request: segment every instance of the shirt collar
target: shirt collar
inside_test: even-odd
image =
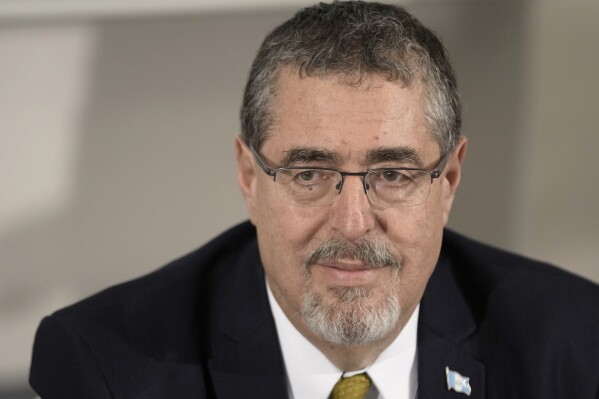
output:
[[[278,334],[286,370],[289,387],[290,398],[300,399],[309,398],[327,398],[335,384],[344,372],[334,365],[309,341],[296,329],[283,312],[273,295],[267,282],[268,296]],[[398,336],[379,356],[375,362],[364,370],[368,373],[379,393],[379,398],[387,399],[394,398],[415,398],[417,387],[417,362],[416,355],[417,329],[419,310],[418,306],[402,331]]]

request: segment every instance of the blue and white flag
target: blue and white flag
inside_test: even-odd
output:
[[[447,367],[445,369],[446,373],[448,391],[452,389],[456,392],[465,394],[470,397],[471,392],[471,388],[469,382],[469,377],[462,376],[462,375],[455,371],[451,370]]]

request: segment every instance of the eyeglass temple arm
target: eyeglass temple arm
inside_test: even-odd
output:
[[[445,167],[451,153],[451,151],[447,151],[441,158],[437,167],[434,171],[431,172],[431,177],[434,178],[439,178],[443,171]]]
[[[267,175],[275,177],[276,171],[266,165],[252,145],[249,145],[250,149],[256,161],[260,167]]]

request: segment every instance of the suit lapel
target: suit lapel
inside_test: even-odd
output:
[[[452,342],[436,334],[425,327],[419,331],[418,364],[419,375],[418,395],[419,399],[457,399],[461,396],[465,399],[466,395],[448,389],[446,374],[446,367],[470,379],[469,383],[472,389],[471,399],[484,399],[486,390],[485,383],[485,366],[474,357],[466,353]]]
[[[446,374],[446,367],[461,374],[465,377],[469,377],[472,390],[470,399],[484,399],[486,390],[485,383],[485,367],[476,357],[477,340],[475,319],[457,284],[447,259],[441,259],[430,279],[421,302],[418,332],[418,364],[419,376],[418,395],[419,399],[458,399],[462,397],[466,399],[466,395],[448,389]]]
[[[211,339],[212,357],[209,361],[209,368],[216,397],[225,399],[255,397],[279,399],[287,397],[287,385],[282,356],[275,325],[268,301],[263,270],[259,258],[257,245],[255,243],[242,252],[235,262],[227,268],[219,268],[225,271],[222,277],[215,280],[227,282],[217,297],[215,305],[216,312],[212,315],[213,325]]]

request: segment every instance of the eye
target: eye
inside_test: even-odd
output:
[[[370,177],[370,182],[378,186],[393,187],[402,187],[414,183],[414,176],[411,175],[410,172],[403,170],[381,170],[372,173]]]
[[[312,182],[318,178],[318,171],[314,170],[304,170],[296,174],[295,178],[301,180],[299,181],[308,182]]]
[[[382,173],[382,177],[385,181],[389,182],[393,182],[401,179],[406,176],[404,176],[400,173],[398,171],[390,170],[389,171],[385,171]]]
[[[326,183],[330,180],[330,173],[324,170],[312,169],[302,169],[294,172],[294,173],[291,177],[291,181],[295,184],[301,186],[308,187],[312,187],[321,186]]]
[[[335,180],[335,172],[333,171],[322,169],[300,169],[291,168],[287,169],[280,169],[278,172],[278,177],[276,181],[280,184],[306,188],[313,188],[326,186]]]
[[[388,171],[383,171],[381,175],[382,179],[386,182],[400,184],[404,183],[410,180],[410,179],[408,175],[397,170],[386,170]]]

